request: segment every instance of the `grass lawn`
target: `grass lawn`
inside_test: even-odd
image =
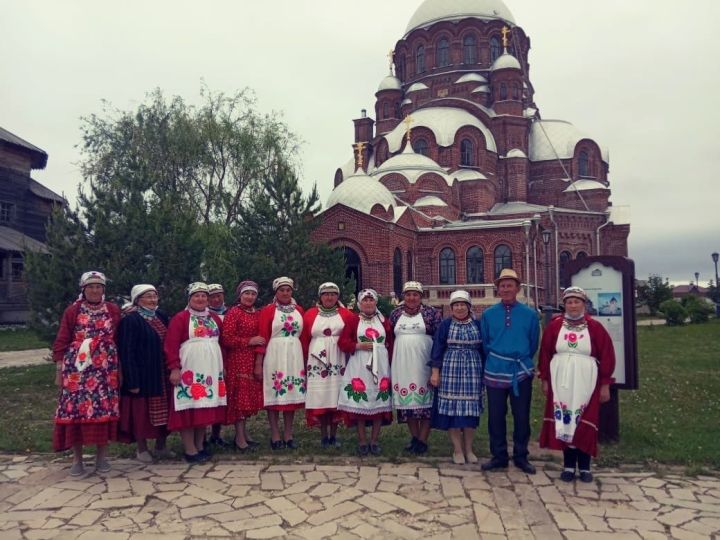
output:
[[[25,350],[34,349],[49,348],[52,343],[37,336],[35,332],[26,328],[17,328],[8,327],[0,329],[0,352]]]
[[[640,386],[639,391],[620,391],[620,414],[621,422],[620,443],[601,447],[599,464],[642,463],[650,465],[657,463],[683,465],[693,471],[706,467],[720,469],[720,320],[713,320],[707,324],[682,327],[638,327]],[[0,368],[0,452],[51,452],[52,420],[57,392],[52,383],[54,367],[50,364],[25,368]],[[356,440],[354,431],[340,429],[343,446],[340,450],[327,451],[320,449],[318,431],[305,429],[303,414],[299,413],[296,419],[296,439],[302,447],[293,453],[274,454],[267,448],[268,432],[265,414],[261,414],[250,421],[250,430],[255,439],[263,443],[259,452],[248,456],[267,457],[276,456],[278,460],[288,460],[292,455],[310,460],[333,456],[354,455]],[[394,424],[382,429],[381,442],[384,450],[383,461],[393,461],[407,458],[402,449],[408,439],[406,427]],[[442,432],[432,432],[429,457],[446,458],[452,451],[447,435]],[[539,433],[543,398],[536,384],[534,395],[532,420],[533,438]],[[488,448],[485,416],[476,434],[475,448],[478,454],[487,456]],[[127,445],[113,445],[113,454],[131,457],[134,448]],[[180,446],[177,436],[172,436],[170,445],[179,452]],[[227,430],[225,438],[232,438],[232,430]]]

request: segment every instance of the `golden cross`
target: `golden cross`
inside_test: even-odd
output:
[[[503,47],[507,49],[508,43],[509,45],[508,35],[511,31],[510,30],[507,26],[504,26],[501,31],[502,35]]]
[[[410,143],[411,127],[411,125],[414,121],[410,115],[408,115],[403,121],[403,122],[406,126],[406,136],[408,143]]]
[[[394,51],[392,48],[387,55],[389,63],[390,74],[392,74],[393,63],[394,55]]]
[[[354,145],[357,155],[356,162],[356,166],[359,168],[363,168],[363,164],[364,160],[363,151],[367,144],[363,142],[359,142]]]

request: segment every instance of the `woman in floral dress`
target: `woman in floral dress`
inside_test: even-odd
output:
[[[249,438],[247,431],[246,420],[258,413],[263,406],[263,391],[262,382],[255,379],[254,371],[256,347],[265,345],[265,338],[259,335],[259,310],[254,307],[258,294],[258,285],[254,281],[244,280],[236,288],[238,302],[226,313],[223,323],[222,343],[226,351],[226,371],[225,375],[228,392],[226,423],[235,425],[235,448],[243,453],[256,447],[257,443]]]
[[[392,420],[392,412],[390,368],[391,332],[390,323],[377,309],[378,293],[372,289],[365,289],[358,294],[360,311],[343,330],[339,343],[340,349],[350,355],[342,381],[338,403],[338,409],[344,412],[347,426],[357,425],[358,438],[358,453],[362,456],[369,454],[380,455],[381,451],[378,441],[382,423],[388,425]],[[372,426],[369,445],[366,436],[366,426],[370,422]]]
[[[119,413],[118,358],[114,335],[120,319],[120,311],[117,306],[104,300],[106,278],[101,272],[91,271],[83,274],[80,280],[81,297],[64,311],[53,349],[53,357],[57,367],[56,383],[61,387],[55,418],[53,445],[56,452],[73,448],[73,463],[70,470],[70,476],[80,476],[86,473],[82,460],[83,446],[96,445],[96,471],[104,473],[112,468],[107,460],[107,446],[110,441],[117,440]]]
[[[423,285],[416,281],[409,281],[403,285],[403,302],[392,312],[390,319],[394,337],[394,347],[392,369],[393,393],[393,403],[396,410],[398,423],[407,423],[412,438],[405,450],[418,454],[427,452],[427,441],[430,431],[430,422],[433,399],[433,390],[429,384],[430,374],[429,364],[433,336],[442,319],[442,314],[437,310],[422,303]]]
[[[188,305],[171,319],[164,344],[167,367],[170,371],[170,381],[173,386],[168,426],[169,431],[180,431],[186,461],[190,463],[201,463],[210,459],[210,455],[203,446],[207,425],[224,422],[227,397],[223,369],[223,356],[219,341],[222,330],[222,322],[218,315],[208,310],[208,286],[202,282],[194,282],[187,287]]]
[[[304,407],[306,387],[303,349],[300,339],[303,328],[303,309],[295,303],[293,297],[294,281],[288,277],[280,277],[273,280],[274,301],[262,309],[260,313],[259,333],[265,340],[266,344],[257,346],[254,374],[257,380],[263,382],[263,402],[268,414],[271,431],[271,448],[274,450],[298,448],[293,439],[293,424],[295,411]],[[279,413],[283,411],[283,434],[279,433]]]
[[[453,462],[459,464],[479,462],[472,449],[474,433],[479,424],[479,418],[482,411],[483,386],[482,379],[482,342],[480,321],[472,318],[470,294],[466,291],[460,290],[452,293],[450,300],[452,316],[445,319],[439,327],[434,337],[431,358],[431,383],[435,389],[435,400],[433,408],[432,428],[448,431],[453,445]]]
[[[590,468],[591,457],[597,456],[597,445],[600,404],[610,400],[610,384],[614,383],[615,355],[612,340],[603,325],[586,314],[587,294],[579,287],[570,287],[564,290],[563,299],[565,310],[564,316],[554,318],[543,332],[539,357],[539,376],[546,399],[544,418],[540,439],[540,447],[562,450],[564,455],[564,469],[560,476],[563,481],[572,482],[578,469],[581,482],[591,482],[593,478]]]
[[[305,409],[306,422],[309,427],[319,426],[321,433],[321,446],[325,448],[338,446],[336,435],[338,426],[342,419],[342,415],[337,409],[342,377],[345,370],[345,355],[337,345],[344,327],[352,321],[353,316],[351,312],[339,304],[339,287],[334,283],[329,282],[319,285],[319,302],[304,314],[302,342],[306,348],[306,369],[307,387]]]

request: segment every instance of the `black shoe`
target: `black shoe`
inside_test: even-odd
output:
[[[324,449],[328,448],[328,447],[330,444],[330,438],[328,437],[322,437],[321,442],[321,447]]]
[[[408,452],[415,452],[415,450],[416,446],[419,441],[416,437],[412,437],[412,438],[409,443],[409,444],[404,447],[404,450]]]
[[[377,456],[381,455],[382,451],[382,449],[379,445],[375,444],[371,444],[370,447],[370,453],[375,456]]]
[[[189,454],[185,453],[184,456],[186,462],[193,464],[197,463],[201,463],[203,462],[202,457],[203,459],[203,454],[202,456],[199,452],[195,454]]]
[[[593,476],[591,472],[587,471],[580,471],[579,477],[582,482],[587,483],[591,483],[593,480]]]
[[[500,469],[504,469],[508,467],[508,460],[503,460],[499,458],[493,458],[486,462],[481,465],[481,469],[484,471],[490,471]]]
[[[226,441],[221,437],[211,437],[209,440],[210,445],[212,445],[221,448],[231,448],[232,444]]]
[[[573,471],[569,471],[565,470],[560,474],[560,479],[565,482],[571,482],[573,481],[575,477],[575,472]]]
[[[272,450],[276,451],[277,450],[281,450],[285,448],[285,442],[282,440],[274,441],[270,440],[270,446]]]
[[[298,448],[298,446],[293,439],[289,439],[289,440],[284,441],[284,444],[285,448],[293,450]]]
[[[536,474],[536,468],[526,459],[519,459],[514,461],[514,463],[517,468],[521,470],[527,474],[532,475]]]
[[[252,440],[246,440],[247,444],[250,448],[256,448],[260,446],[260,443],[257,442]]]
[[[427,453],[428,449],[428,445],[425,443],[419,440],[418,439],[415,446],[414,453],[417,455],[421,455]]]
[[[209,461],[212,457],[212,453],[208,450],[204,448],[198,452],[198,455],[201,455],[203,459],[201,460],[204,462]]]
[[[359,456],[367,456],[370,450],[369,449],[368,445],[359,445],[357,451]]]

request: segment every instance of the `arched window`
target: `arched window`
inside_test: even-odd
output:
[[[512,268],[512,253],[510,249],[507,245],[501,244],[496,247],[494,253],[494,268],[495,278],[499,277],[500,273],[503,268]]]
[[[389,118],[390,115],[389,110],[389,106],[388,102],[384,102],[383,105],[382,115],[383,119]]]
[[[406,254],[407,270],[407,277],[406,275],[407,280],[413,280],[414,278],[413,267],[413,255],[412,251],[408,251]]]
[[[440,284],[449,285],[456,283],[456,273],[455,254],[451,248],[444,248],[440,253]]]
[[[477,63],[476,42],[475,35],[469,34],[464,37],[463,42],[463,63],[468,64]]]
[[[570,262],[572,258],[571,254],[567,251],[562,251],[559,256],[559,279],[561,288],[565,288],[570,285],[570,281],[567,268],[568,263]]]
[[[419,45],[416,51],[416,74],[420,74],[425,72],[425,54],[424,45]]]
[[[475,166],[474,153],[474,146],[473,142],[469,139],[461,139],[460,150],[461,158],[460,162],[461,166]]]
[[[394,118],[398,119],[401,117],[400,114],[400,102],[396,102],[394,108],[395,115]]]
[[[467,282],[470,284],[478,284],[484,282],[484,259],[483,250],[478,246],[474,246],[467,250],[466,256],[467,278]]]
[[[501,83],[499,87],[499,99],[502,100],[506,100],[508,96],[508,91],[506,83]]]
[[[404,79],[405,67],[405,62],[403,57],[397,57],[395,63],[395,71],[396,77],[402,81]]]
[[[576,260],[580,260],[585,258],[587,257],[587,253],[583,251],[579,251],[576,256]]]
[[[513,84],[512,82],[512,98],[515,100],[520,100],[521,97],[520,86],[518,83],[514,82]]]
[[[585,177],[590,176],[589,167],[589,157],[587,151],[580,151],[578,159],[578,168],[580,177]]]
[[[343,252],[345,260],[345,274],[346,278],[355,280],[355,289],[354,293],[357,295],[362,288],[362,280],[361,261],[357,252],[351,248],[347,246],[341,249]]]
[[[496,37],[492,37],[490,40],[490,59],[491,63],[495,61],[502,53],[501,45],[500,44],[500,40]]]
[[[426,140],[422,138],[417,138],[413,143],[413,149],[415,153],[423,155],[428,157],[428,144]]]
[[[438,43],[436,51],[436,67],[445,67],[450,64],[449,51],[449,45],[447,39],[443,38]]]
[[[393,287],[395,292],[397,296],[400,296],[402,289],[402,257],[400,249],[396,248],[394,251],[393,260]]]

